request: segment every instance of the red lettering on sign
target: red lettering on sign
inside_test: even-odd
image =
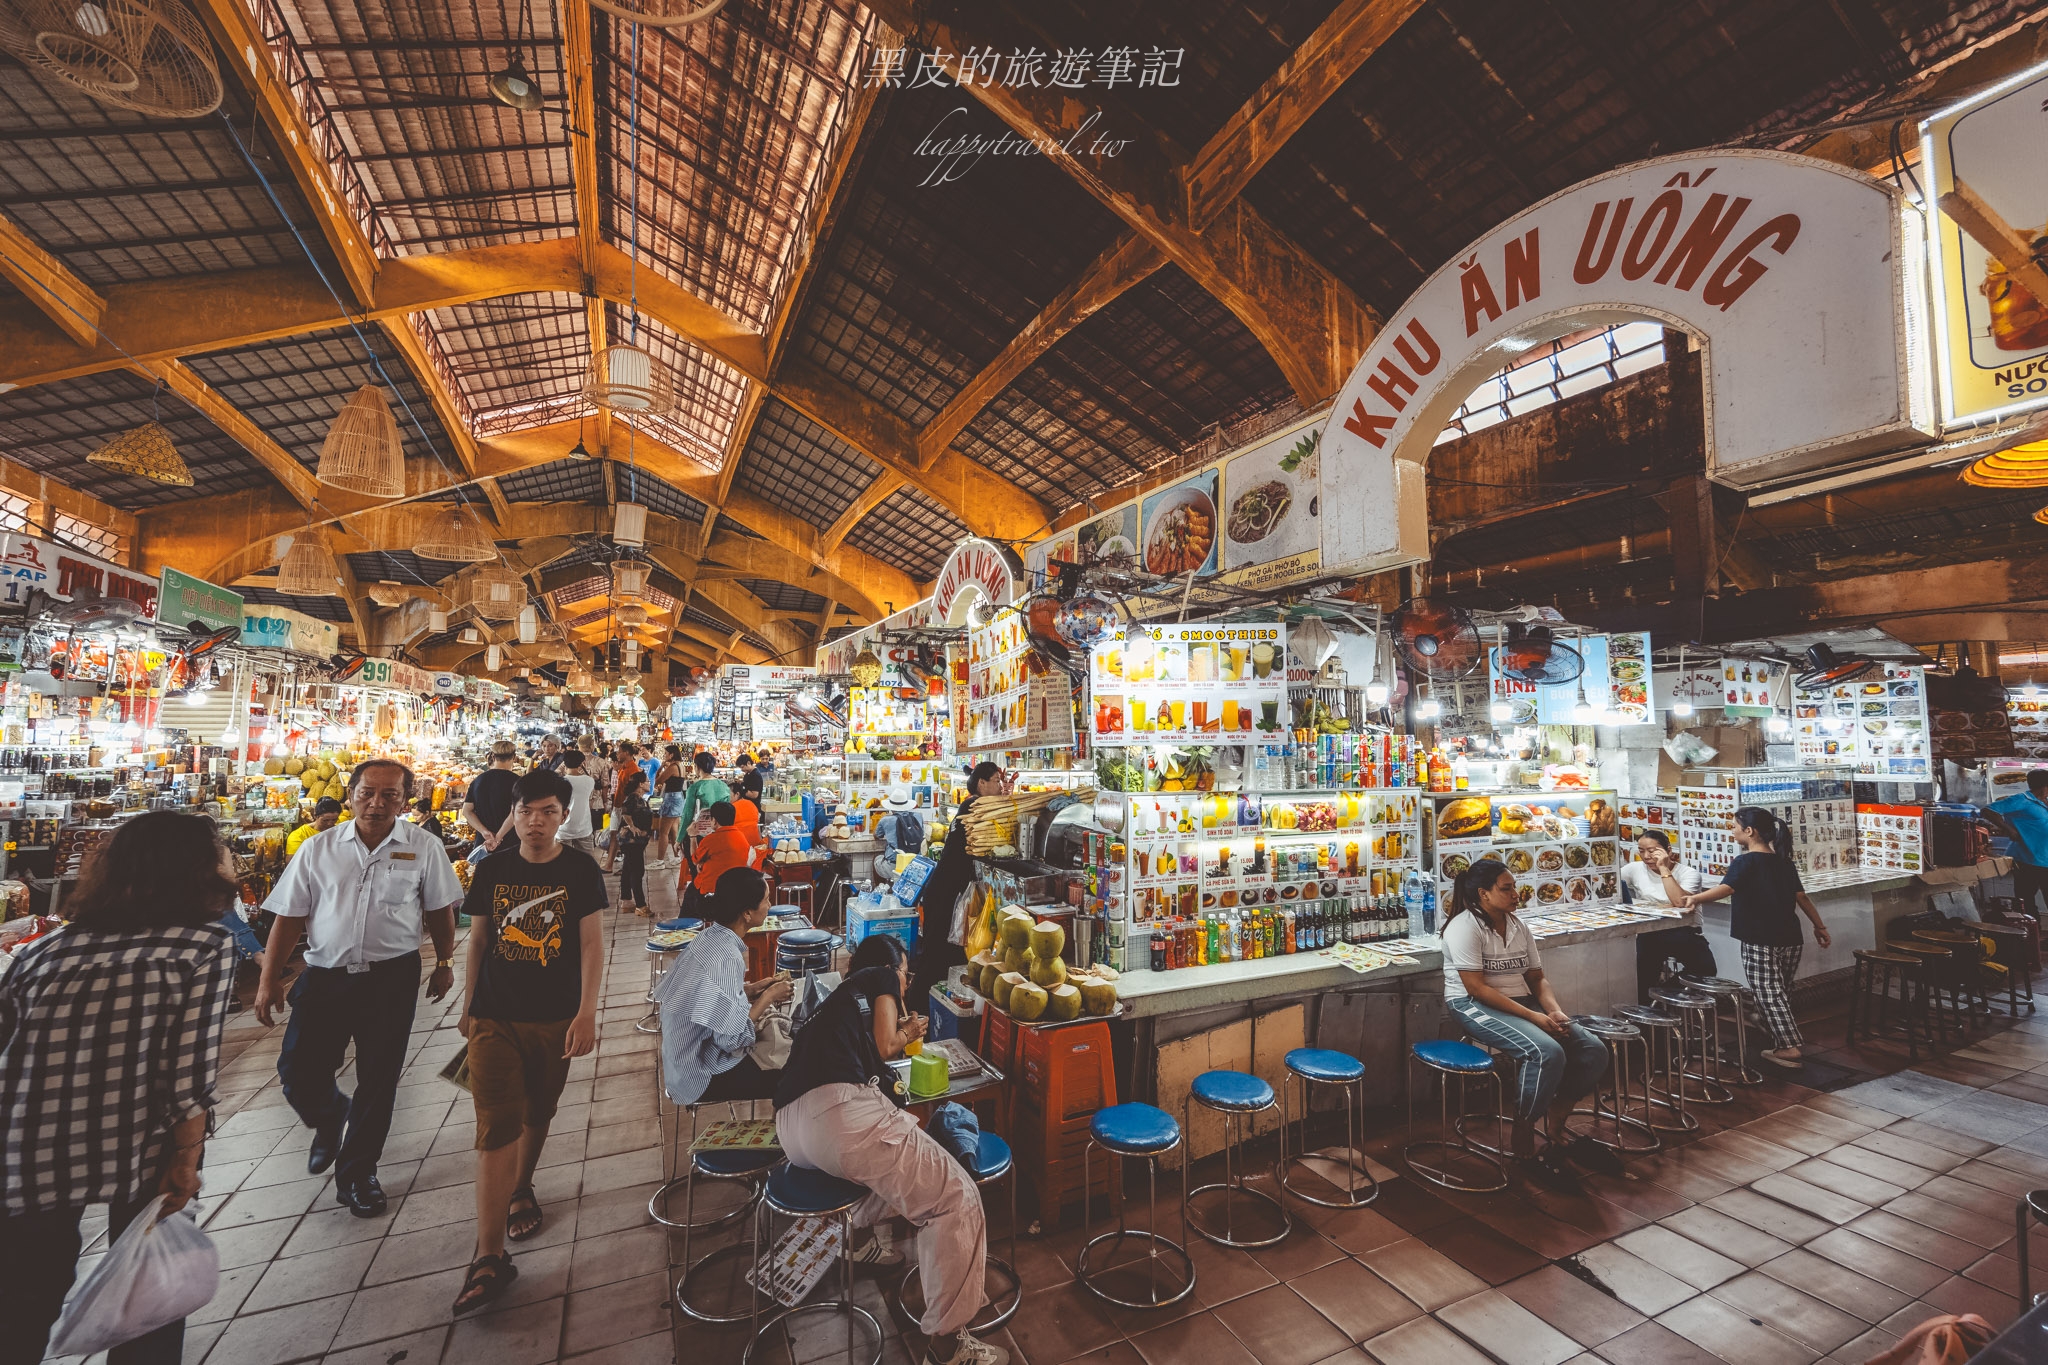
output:
[[[1782,214],[1769,220],[1746,238],[1725,258],[1708,281],[1701,295],[1702,301],[1725,311],[1770,268],[1752,258],[1752,253],[1768,241],[1775,254],[1783,255],[1796,240],[1801,224],[1797,214]]]
[[[1504,272],[1506,279],[1506,308],[1511,310],[1523,302],[1540,297],[1541,287],[1538,254],[1538,229],[1533,227],[1522,238],[1507,240],[1504,251]]]
[[[1385,446],[1385,432],[1395,425],[1398,418],[1368,413],[1362,400],[1354,400],[1352,415],[1344,420],[1344,428],[1377,448]]]
[[[1683,209],[1683,197],[1676,189],[1661,193],[1652,203],[1631,238],[1623,258],[1621,270],[1624,278],[1632,282],[1642,278],[1656,262],[1671,238]],[[1654,226],[1654,240],[1648,237]]]
[[[1604,242],[1599,241],[1601,228],[1607,217],[1611,202],[1603,200],[1594,205],[1574,266],[1574,279],[1577,283],[1590,285],[1599,281],[1606,273],[1612,262],[1633,203],[1632,197],[1622,199],[1614,206],[1614,217]]]
[[[1367,385],[1393,408],[1397,413],[1405,409],[1405,395],[1416,391],[1417,387],[1415,381],[1390,359],[1382,359],[1375,374],[1367,379]]]
[[[1689,290],[1711,260],[1752,201],[1747,198],[1737,198],[1725,216],[1720,211],[1727,198],[1725,194],[1716,193],[1710,197],[1683,234],[1655,278],[1658,284],[1673,284],[1681,291]]]
[[[1403,334],[1395,339],[1394,346],[1416,375],[1426,375],[1434,369],[1441,357],[1441,351],[1420,320],[1416,318],[1412,320]],[[1416,347],[1410,344],[1410,337],[1426,352],[1426,356],[1418,353]]]
[[[1484,310],[1489,321],[1497,321],[1502,311],[1485,273],[1476,256],[1460,265],[1465,328],[1468,338],[1476,333],[1478,326],[1478,314]]]

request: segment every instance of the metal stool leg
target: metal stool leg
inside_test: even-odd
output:
[[[1275,1245],[1284,1240],[1291,1230],[1291,1223],[1281,1200],[1246,1187],[1238,1149],[1242,1142],[1244,1125],[1249,1115],[1263,1110],[1218,1110],[1224,1120],[1224,1141],[1222,1151],[1224,1170],[1222,1183],[1190,1188],[1192,1172],[1191,1113],[1194,1097],[1192,1092],[1184,1098],[1183,1133],[1190,1143],[1184,1154],[1183,1181],[1183,1217],[1187,1217],[1186,1206],[1197,1196],[1220,1188],[1223,1192],[1224,1212],[1224,1229],[1221,1236],[1204,1226],[1201,1220],[1193,1220],[1194,1231],[1212,1243],[1234,1249],[1251,1249]],[[1235,1204],[1240,1195],[1269,1205],[1278,1213],[1280,1225],[1278,1234],[1262,1239],[1239,1238],[1234,1231]]]
[[[1131,1232],[1127,1225],[1126,1195],[1123,1179],[1116,1180],[1117,1230],[1086,1240],[1076,1260],[1075,1277],[1094,1296],[1116,1306],[1134,1309],[1161,1308],[1180,1302],[1193,1292],[1196,1274],[1187,1246],[1189,1227],[1187,1204],[1188,1195],[1187,1149],[1182,1145],[1181,1242],[1177,1244],[1158,1233],[1156,1219],[1156,1173],[1158,1153],[1144,1153],[1148,1174],[1148,1229],[1142,1232]],[[1116,1265],[1090,1267],[1091,1256],[1099,1243],[1112,1241],[1111,1253],[1129,1237],[1145,1239],[1147,1246],[1148,1301],[1116,1298],[1093,1281],[1108,1271],[1125,1267]],[[1162,1252],[1178,1258],[1185,1270],[1185,1280],[1173,1294],[1161,1299],[1158,1278]],[[1096,1145],[1092,1137],[1084,1146],[1084,1231],[1090,1224],[1090,1188],[1092,1184],[1092,1152]],[[1118,1162],[1117,1173],[1122,1176],[1124,1157],[1112,1150],[1108,1154]]]

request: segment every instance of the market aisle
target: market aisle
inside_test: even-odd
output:
[[[458,1048],[459,984],[443,1006],[422,1001],[380,1178],[392,1204],[387,1217],[362,1221],[334,1204],[331,1178],[307,1178],[304,1159],[310,1137],[283,1100],[274,1068],[283,1025],[266,1031],[246,1010],[232,1017],[221,1084],[220,1126],[208,1149],[201,1217],[222,1254],[221,1292],[187,1325],[186,1365],[272,1365],[323,1358],[355,1365],[437,1365],[443,1361],[522,1365],[578,1358],[596,1365],[653,1365],[673,1359],[665,1237],[646,1217],[646,1202],[660,1175],[654,1107],[658,1040],[632,1029],[646,1011],[645,920],[607,913],[611,952],[596,1053],[574,1063],[536,1182],[547,1220],[535,1240],[513,1247],[520,1278],[492,1311],[456,1322],[449,1311],[473,1248],[473,1123],[469,1097],[436,1074]]]

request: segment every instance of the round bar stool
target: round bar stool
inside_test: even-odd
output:
[[[1248,1073],[1216,1069],[1195,1076],[1184,1102],[1183,1131],[1192,1131],[1191,1110],[1195,1103],[1221,1115],[1224,1122],[1223,1181],[1187,1189],[1184,1200],[1191,1205],[1197,1197],[1214,1190],[1223,1190],[1223,1229],[1220,1234],[1207,1226],[1193,1209],[1187,1219],[1196,1232],[1214,1244],[1235,1249],[1250,1249],[1274,1245],[1285,1239],[1292,1227],[1281,1200],[1246,1186],[1240,1157],[1246,1124],[1252,1115],[1274,1109],[1278,1103],[1273,1088],[1262,1078]],[[1279,1217],[1279,1232],[1262,1238],[1240,1237],[1234,1230],[1234,1204],[1240,1195],[1270,1207]]]
[[[2011,1017],[2017,1018],[2019,1005],[2024,1004],[2029,1014],[2035,1013],[2030,974],[2028,970],[2027,931],[2016,926],[1991,923],[1981,923],[1973,926],[1980,935],[1992,943],[1990,965],[2004,968],[2004,983]]]
[[[1281,1107],[1280,1156],[1274,1167],[1274,1179],[1283,1192],[1282,1204],[1288,1194],[1311,1204],[1331,1208],[1359,1208],[1371,1203],[1379,1195],[1379,1184],[1366,1163],[1358,1144],[1364,1130],[1363,1099],[1364,1064],[1350,1055],[1330,1049],[1298,1048],[1286,1053],[1280,1095]],[[1312,1114],[1313,1086],[1335,1086],[1343,1089],[1346,1121],[1346,1150],[1342,1162],[1348,1175],[1343,1199],[1324,1198],[1304,1191],[1289,1183],[1291,1165],[1307,1158],[1307,1126]],[[1287,1104],[1292,1081],[1298,1081],[1302,1091],[1302,1152],[1289,1156],[1290,1117]],[[1357,1181],[1361,1175],[1368,1184],[1361,1199]]]
[[[1853,951],[1852,990],[1846,1040],[1853,1043],[1858,1038],[1886,1038],[1894,1028],[1903,1030],[1909,1046],[1909,1059],[1916,1062],[1920,1030],[1926,1023],[1925,979],[1924,960],[1911,953],[1883,949]],[[1899,1015],[1903,1023],[1893,1024],[1889,1019],[1894,982],[1898,990]]]
[[[1652,1003],[1680,1021],[1678,1036],[1680,1063],[1672,1078],[1684,1091],[1687,1102],[1719,1105],[1732,1103],[1733,1090],[1719,1079],[1719,1060],[1710,1047],[1710,1039],[1714,1036],[1717,1011],[1715,998],[1701,991],[1686,989],[1674,991],[1653,987],[1650,993]]]
[[[1410,1056],[1440,1077],[1440,1137],[1427,1140],[1413,1140],[1414,1111],[1412,1086],[1408,1098],[1408,1130],[1410,1139],[1403,1148],[1403,1157],[1413,1174],[1426,1182],[1457,1191],[1478,1193],[1504,1190],[1510,1182],[1506,1165],[1497,1157],[1472,1145],[1451,1122],[1448,1100],[1450,1078],[1458,1078],[1461,1114],[1465,1106],[1465,1081],[1482,1077],[1489,1079],[1494,1089],[1493,1113],[1497,1116],[1502,1104],[1500,1078],[1490,1054],[1465,1040],[1422,1040],[1411,1045]],[[1453,1169],[1452,1162],[1466,1159],[1478,1166],[1480,1173],[1468,1179]],[[1433,1167],[1418,1162],[1417,1153],[1438,1153],[1443,1164]],[[1506,1136],[1501,1134],[1501,1145],[1506,1146]],[[1449,1136],[1456,1131],[1456,1142]]]
[[[697,1222],[694,1211],[694,1188],[688,1197],[685,1220],[675,1220],[666,1213],[666,1201],[679,1188],[691,1188],[694,1176],[702,1167],[686,1149],[696,1130],[697,1104],[676,1107],[674,1134],[667,1132],[670,1110],[665,1095],[657,1094],[658,1140],[664,1152],[664,1170],[673,1173],[649,1195],[648,1217],[659,1225],[674,1230],[715,1230],[731,1224],[747,1215],[759,1193],[760,1178],[780,1155],[779,1149],[757,1149],[769,1158],[753,1166],[741,1166],[710,1172],[713,1180],[745,1180],[750,1186],[741,1204]],[[752,1158],[758,1151],[748,1151],[740,1154]],[[661,1071],[656,1067],[657,1088]]]
[[[1660,1010],[1634,1005],[1621,1005],[1616,1012],[1621,1019],[1638,1027],[1644,1033],[1646,1061],[1643,1123],[1657,1132],[1692,1133],[1700,1129],[1699,1119],[1687,1112],[1683,1075],[1684,1057],[1680,1041],[1681,1020]]]
[[[1505,1111],[1505,1084],[1507,1077],[1502,1070],[1504,1063],[1509,1072],[1518,1078],[1520,1061],[1503,1053],[1491,1044],[1482,1040],[1468,1037],[1465,1041],[1487,1053],[1492,1060],[1496,1078],[1500,1112],[1468,1113],[1463,1111],[1461,1094],[1461,1110],[1452,1120],[1452,1128],[1467,1148],[1509,1161],[1513,1156],[1509,1135],[1515,1116]],[[1471,1135],[1468,1125],[1489,1123],[1494,1124],[1495,1134],[1493,1141]],[[1535,1126],[1535,1138],[1540,1141],[1547,1141],[1542,1124]]]
[[[1161,1308],[1181,1301],[1192,1293],[1197,1275],[1187,1248],[1187,1171],[1183,1168],[1181,1205],[1182,1239],[1178,1244],[1156,1230],[1156,1158],[1183,1145],[1183,1130],[1170,1114],[1151,1105],[1132,1102],[1101,1108],[1092,1116],[1088,1141],[1084,1147],[1084,1233],[1091,1221],[1092,1154],[1098,1146],[1117,1159],[1119,1176],[1124,1158],[1143,1157],[1148,1172],[1148,1225],[1144,1231],[1128,1230],[1122,1179],[1116,1181],[1117,1229],[1086,1240],[1076,1261],[1075,1278],[1096,1297],[1117,1306],[1135,1309]],[[1110,1240],[1119,1246],[1127,1237],[1143,1240],[1147,1246],[1148,1300],[1117,1298],[1096,1281],[1104,1275],[1137,1263],[1089,1265],[1097,1244]],[[1185,1270],[1184,1281],[1163,1298],[1159,1278],[1161,1257]]]
[[[841,1238],[839,1261],[842,1275],[841,1298],[805,1303],[781,1310],[754,1330],[740,1359],[746,1365],[769,1332],[802,1316],[830,1313],[843,1314],[847,1325],[846,1359],[853,1365],[878,1365],[884,1346],[884,1330],[873,1315],[853,1301],[852,1212],[871,1193],[864,1187],[813,1169],[782,1164],[769,1174],[757,1219],[779,1213],[789,1217],[838,1219]],[[854,1357],[855,1326],[864,1322],[873,1335],[874,1349],[863,1361]],[[773,1271],[756,1256],[756,1278],[767,1282]]]
[[[650,1004],[655,1002],[658,985],[677,955],[689,945],[659,946],[650,938],[646,945],[649,969],[649,980],[646,998]],[[688,917],[679,917],[657,923],[655,929],[661,932],[681,930],[703,931],[704,920]],[[650,1011],[634,1024],[635,1031],[648,1034],[660,1034],[659,1008]]]
[[[1952,958],[1945,972],[1952,998],[1959,998],[1958,1011],[1965,1029],[1981,1019],[1988,1023],[1991,1013],[1990,997],[1986,990],[1982,965],[1987,956],[1981,935],[1967,930],[1924,929],[1914,929],[1912,937],[1919,942],[1948,949]]]
[[[775,1149],[705,1151],[691,1154],[691,1177],[683,1181],[689,1189],[686,1220],[678,1224],[655,1215],[664,1226],[681,1228],[685,1237],[682,1252],[683,1275],[674,1284],[673,1301],[686,1316],[702,1322],[724,1326],[756,1319],[761,1292],[749,1288],[747,1312],[723,1312],[691,1303],[691,1283],[708,1266],[744,1255],[747,1266],[760,1264],[760,1219],[753,1218],[748,1243],[735,1242],[714,1251],[695,1263],[690,1260],[692,1233],[699,1226],[707,1230],[728,1224],[757,1209],[760,1183],[769,1170],[782,1161],[782,1153]],[[709,1223],[693,1224],[695,1192],[700,1181],[747,1181],[751,1191],[738,1210]]]
[[[1648,1081],[1650,1066],[1644,1030],[1624,1019],[1594,1015],[1576,1015],[1574,1021],[1607,1044],[1610,1053],[1609,1074],[1613,1084],[1605,1091],[1596,1089],[1590,1098],[1591,1108],[1574,1108],[1572,1115],[1591,1119],[1586,1127],[1574,1127],[1569,1116],[1564,1129],[1570,1137],[1586,1139],[1622,1155],[1646,1155],[1662,1150],[1662,1140],[1646,1121],[1629,1116],[1628,1110],[1639,1103],[1647,1114],[1649,1101]],[[1626,1051],[1631,1046],[1642,1055],[1643,1098],[1638,1102],[1631,1091]]]
[[[2030,1283],[2029,1220],[2048,1225],[2048,1189],[2033,1190],[2018,1201],[2015,1210],[2019,1289],[2018,1302],[2022,1315],[2034,1306]]]
[[[1001,1326],[1013,1317],[1021,1304],[1021,1279],[1017,1268],[1016,1184],[1013,1155],[1008,1144],[999,1136],[983,1130],[980,1134],[973,1180],[981,1188],[1009,1177],[1010,1205],[1009,1260],[986,1257],[987,1267],[1001,1273],[1009,1281],[1009,1288],[1001,1294],[991,1296],[983,1309],[967,1327],[977,1335]],[[913,1261],[899,1288],[895,1303],[896,1312],[905,1325],[915,1329],[923,1309],[919,1264]]]
[[[1685,986],[1708,996],[1714,1001],[1715,1009],[1708,1023],[1711,1030],[1710,1046],[1715,1068],[1713,1079],[1733,1085],[1761,1085],[1764,1080],[1761,1072],[1747,1064],[1746,1015],[1747,986],[1743,983],[1717,976],[1680,976]],[[1722,1023],[1732,1018],[1735,1050],[1732,1062],[1722,1046]]]

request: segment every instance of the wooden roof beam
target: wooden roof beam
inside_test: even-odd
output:
[[[1166,136],[1121,108],[1106,122],[1099,100],[1077,100],[1061,89],[975,83],[962,87],[1021,135],[1048,149],[1045,155],[1235,314],[1268,351],[1305,407],[1335,394],[1378,330],[1379,320],[1349,287],[1241,199],[1230,200],[1201,232],[1190,226],[1182,170],[1192,159]],[[909,33],[957,76],[962,51],[1039,47],[1045,40],[1020,13],[1003,4],[940,0],[918,7],[913,0],[879,0],[874,7],[885,20]],[[1092,150],[1091,137],[1112,136],[1121,144],[1114,155]]]
[[[107,306],[104,298],[53,255],[47,252],[5,214],[0,212],[0,275],[16,287],[27,300],[77,345],[92,346],[98,343],[98,328]]]
[[[1125,233],[1037,314],[1001,353],[970,380],[917,435],[919,468],[929,469],[951,445],[958,435],[997,395],[1082,322],[1145,279],[1165,263],[1165,257],[1152,242],[1135,233]]]
[[[1423,0],[1341,0],[1337,7],[1183,168],[1187,223],[1198,232],[1205,229],[1227,205],[1234,202],[1267,163],[1308,120],[1423,4]]]
[[[820,544],[828,552],[837,548],[863,519],[904,486],[904,480],[893,471],[883,470],[849,505],[822,534]]]

